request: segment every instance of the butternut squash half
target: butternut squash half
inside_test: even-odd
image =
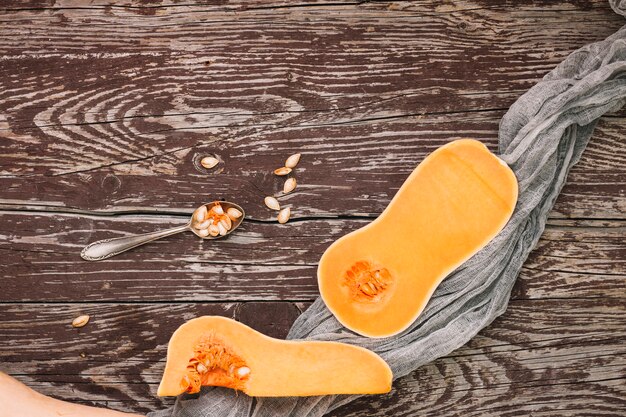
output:
[[[337,240],[325,251],[318,265],[318,282],[321,295],[328,308],[344,326],[362,335],[370,337],[385,337],[397,334],[409,327],[424,309],[435,289],[445,277],[482,248],[499,233],[511,216],[517,201],[517,181],[511,169],[480,142],[470,139],[460,139],[447,144],[436,150],[422,161],[404,183],[383,213],[371,223]]]
[[[367,349],[336,342],[306,341],[288,341],[271,338],[260,333],[243,324],[230,319],[214,316],[204,316],[189,321],[178,328],[173,334],[169,343],[165,371],[157,392],[159,396],[174,396],[185,392],[192,393],[198,392],[203,385],[222,386],[242,391],[251,396],[269,397],[284,396],[307,396],[333,394],[375,394],[388,392],[391,388],[392,373],[388,365],[378,356]]]

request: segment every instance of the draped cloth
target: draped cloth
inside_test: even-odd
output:
[[[578,161],[590,138],[600,115],[621,109],[626,99],[626,25],[605,40],[585,46],[574,52],[513,104],[500,122],[499,133],[499,155],[512,168],[519,182],[519,199],[511,219],[498,236],[443,281],[420,316],[407,330],[396,336],[380,339],[372,339],[359,336],[343,327],[334,317],[319,298],[294,322],[287,339],[327,340],[347,343],[364,347],[377,353],[390,365],[395,379],[405,376],[419,367],[447,354],[462,346],[506,310],[511,290],[523,264],[543,232],[548,214],[565,182],[569,170]],[[243,417],[320,416],[355,399],[356,395],[335,395],[312,397],[253,398],[226,388],[205,387],[200,395],[179,397],[170,409],[150,413],[148,417]],[[618,13],[626,16],[626,1],[612,0],[610,5]]]

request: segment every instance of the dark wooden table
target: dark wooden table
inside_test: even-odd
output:
[[[0,19],[0,243],[2,287],[0,294],[0,368],[44,393],[63,399],[140,412],[164,408],[173,400],[155,397],[168,340],[175,327],[197,315],[215,314],[233,317],[272,336],[284,337],[292,322],[318,295],[315,276],[317,261],[330,242],[376,218],[414,167],[433,149],[457,137],[476,137],[496,151],[499,120],[513,102],[574,49],[606,37],[626,23],[602,0],[537,1],[299,2],[205,2],[74,0],[2,1]],[[334,412],[333,416],[381,416],[624,415],[626,408],[626,167],[625,151],[626,111],[603,117],[581,162],[572,170],[539,244],[525,264],[505,314],[459,350],[397,381],[389,395],[363,398]],[[182,224],[198,203],[223,198],[242,203],[250,217],[230,239],[210,244],[187,234],[169,238],[99,263],[84,262],[77,254],[90,241]],[[263,197],[277,191],[283,183],[270,173],[294,152],[304,153],[298,172],[299,188],[284,201],[293,207],[292,221],[282,227],[262,204]],[[199,165],[200,158],[211,153],[222,162],[209,172]],[[86,327],[74,330],[69,323],[80,313],[93,317]]]

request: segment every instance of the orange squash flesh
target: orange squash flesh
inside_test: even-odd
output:
[[[251,396],[269,397],[284,396],[307,396],[333,394],[375,394],[388,392],[391,388],[392,372],[386,363],[377,355],[367,349],[336,342],[302,341],[288,341],[271,338],[233,320],[215,316],[205,316],[188,321],[176,330],[169,343],[165,371],[157,392],[159,396],[174,396],[186,392],[198,392],[202,385],[222,386],[240,390]]]
[[[412,324],[422,311],[436,288],[445,277],[482,248],[499,233],[511,216],[517,201],[517,181],[511,169],[478,141],[470,139],[460,139],[444,145],[425,158],[408,178],[385,210],[375,221],[337,240],[323,254],[318,267],[318,281],[321,295],[328,308],[344,326],[362,335],[372,337],[385,337],[398,334]]]

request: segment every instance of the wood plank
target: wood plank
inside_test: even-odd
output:
[[[171,237],[100,262],[85,262],[78,256],[82,247],[95,240],[144,232],[178,224],[186,220],[180,217],[138,216],[110,216],[104,217],[49,213],[1,212],[0,233],[4,238],[0,243],[4,266],[0,274],[5,279],[3,301],[53,302],[78,300],[87,301],[150,301],[311,300],[318,295],[316,276],[317,262],[328,245],[341,236],[366,224],[370,219],[326,219],[295,221],[280,226],[276,223],[244,222],[238,231],[225,240],[205,243],[191,234]],[[622,297],[626,267],[626,242],[623,238],[626,228],[623,221],[578,221],[557,220],[556,224],[548,226],[539,244],[526,263],[515,294],[519,298],[566,297],[576,294],[587,297]]]
[[[262,135],[222,141],[213,145],[203,145],[145,159],[87,171],[57,176],[8,174],[0,178],[0,186],[4,190],[0,202],[6,208],[51,209],[70,212],[125,213],[189,213],[202,202],[222,198],[239,202],[253,219],[270,220],[275,215],[263,206],[263,198],[282,189],[283,179],[274,176],[271,171],[283,163],[286,156],[296,152],[305,153],[296,173],[299,184],[296,192],[281,199],[285,204],[293,204],[293,218],[378,215],[386,206],[402,183],[414,168],[426,155],[455,137],[472,136],[482,140],[495,150],[499,114],[468,113],[461,115],[446,115],[388,121],[370,121],[347,126],[315,128],[294,128],[270,138]],[[561,217],[596,218],[626,218],[626,164],[624,160],[624,144],[621,138],[626,127],[626,118],[603,119],[580,163],[572,171],[551,216]],[[199,159],[208,154],[216,154],[224,163],[209,173],[199,165]],[[29,165],[51,162],[46,154],[40,159],[27,156]],[[5,167],[20,171],[25,164],[15,164],[7,158]]]
[[[162,65],[144,74],[121,71],[107,81],[114,90],[120,81],[159,74],[173,82],[176,75],[201,74],[226,78],[230,83],[205,82],[205,88],[232,91],[232,85],[245,80],[248,88],[262,87],[266,91],[284,91],[286,81],[292,86],[305,87],[298,96],[316,108],[327,99],[343,107],[340,103],[365,94],[378,99],[380,94],[407,87],[417,90],[445,70],[447,83],[465,89],[473,85],[483,86],[485,80],[510,79],[522,92],[536,82],[527,75],[533,71],[545,71],[555,65],[570,51],[590,41],[603,39],[622,25],[621,17],[613,13],[605,1],[594,0],[582,5],[574,1],[553,2],[540,0],[525,8],[512,4],[492,4],[488,2],[464,1],[444,5],[428,2],[369,3],[340,5],[336,4],[313,8],[304,6],[293,10],[268,10],[249,8],[235,12],[227,10],[230,5],[196,5],[156,9],[153,16],[147,16],[135,7],[93,7],[94,3],[74,2],[74,7],[39,10],[5,11],[5,19],[14,24],[1,29],[10,41],[0,46],[0,55],[21,60],[59,58],[60,67],[44,67],[35,72],[40,76],[43,71],[80,70],[67,62],[94,70],[99,59],[104,59],[113,65],[97,68],[100,74],[115,75],[115,69],[137,68],[143,56]],[[159,89],[149,96],[163,97],[172,91]],[[21,88],[26,89],[39,80],[26,78]],[[321,96],[307,92],[319,90],[331,93]],[[293,69],[292,77],[285,77],[286,70]],[[168,61],[172,54],[179,55],[178,60]],[[422,69],[428,70],[426,79],[421,77]],[[226,73],[223,69],[244,69]],[[191,84],[202,80],[191,77]],[[189,89],[187,93],[204,93]],[[207,66],[207,55],[213,57]]]
[[[596,407],[607,415],[614,415],[625,407],[626,325],[624,299],[591,300],[571,298],[564,300],[519,300],[511,302],[506,313],[461,349],[418,370],[394,384],[394,390],[386,396],[364,398],[332,414],[337,416],[370,415],[472,415],[541,415],[563,411],[565,416],[575,406],[587,410]],[[289,324],[306,305],[286,303],[166,304],[1,304],[0,310],[4,319],[0,326],[0,367],[47,394],[126,410],[143,411],[160,408],[169,403],[154,396],[163,369],[166,344],[171,332],[184,320],[200,314],[216,314],[237,317],[260,330],[284,337]],[[69,325],[72,317],[88,312],[93,318],[85,328],[75,330]],[[281,317],[282,324],[275,324],[276,317]]]
[[[465,381],[447,392],[438,392],[439,396],[429,393],[428,384],[420,384],[416,381],[400,380],[396,395],[391,399],[379,399],[361,398],[328,414],[329,417],[353,417],[360,416],[383,417],[390,416],[405,417],[418,415],[427,417],[458,416],[462,412],[464,416],[474,417],[527,416],[604,416],[621,417],[626,406],[623,399],[626,394],[624,387],[624,377],[591,379],[581,383],[562,383],[550,379],[544,384],[526,386],[524,383],[491,387],[480,390],[472,390],[465,387],[471,383]],[[583,355],[577,358],[571,356],[570,361],[604,360]],[[489,369],[482,369],[478,372],[489,373]],[[569,368],[563,372],[572,372]],[[433,373],[441,371],[434,369]],[[481,378],[479,374],[474,379]]]
[[[4,191],[0,203],[16,208],[33,206],[106,212],[151,211],[188,211],[203,199],[198,194],[237,199],[249,209],[252,218],[267,219],[270,215],[262,208],[262,196],[280,188],[280,182],[269,173],[293,151],[306,153],[297,175],[301,182],[300,192],[287,199],[299,208],[295,216],[378,215],[408,174],[426,154],[454,137],[474,136],[495,148],[498,122],[507,107],[573,49],[611,33],[623,24],[603,0],[595,0],[582,5],[576,2],[545,2],[494,6],[484,2],[457,2],[455,6],[424,3],[373,4],[234,11],[225,6],[152,7],[153,17],[141,13],[142,6],[132,2],[123,7],[78,7],[70,1],[57,10],[24,10],[5,13],[12,24],[0,26],[0,36],[12,40],[0,46],[0,141],[3,151],[0,186]],[[623,148],[623,117],[603,124],[579,168],[573,171],[555,212],[565,216],[622,218],[626,211]],[[225,163],[209,174],[199,166],[198,160],[207,153],[214,153]]]
[[[505,314],[462,348],[445,357],[419,369],[408,377],[400,380],[395,395],[376,399],[362,398],[330,414],[334,416],[411,416],[415,415],[434,416],[448,415],[487,416],[566,416],[575,415],[620,416],[626,408],[626,346],[622,335],[626,329],[624,316],[624,299],[597,303],[592,300],[567,300],[513,301]]]

